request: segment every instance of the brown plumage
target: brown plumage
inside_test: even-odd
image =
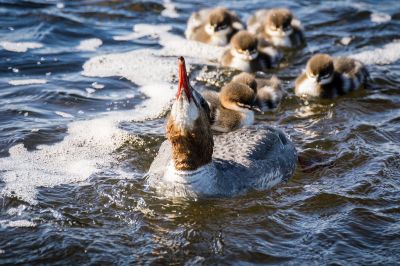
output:
[[[291,11],[285,8],[278,8],[274,9],[271,9],[268,13],[265,21],[265,25],[271,26],[275,26],[277,28],[281,28],[279,27],[285,28],[289,26],[291,26],[291,21],[292,23],[293,16]]]
[[[212,161],[213,146],[214,144],[210,126],[209,111],[209,107],[205,108],[206,103],[202,97],[193,89],[190,86],[187,76],[185,64],[183,57],[179,59],[179,85],[177,96],[170,115],[167,122],[166,129],[166,135],[172,146],[172,158],[176,170],[194,170]],[[196,114],[194,122],[192,121],[193,117],[192,118],[189,113],[194,110]],[[185,120],[184,122],[177,123],[176,119]],[[174,111],[179,113],[175,115]]]
[[[234,82],[230,82],[222,88],[220,93],[210,91],[206,91],[202,93],[203,96],[209,104],[211,112],[211,125],[213,130],[221,132],[228,132],[236,129],[248,123],[253,124],[254,114],[251,109],[255,108],[256,96],[255,91],[247,85]]]
[[[172,145],[172,156],[175,168],[178,170],[195,170],[200,167],[211,162],[213,149],[213,139],[208,117],[205,113],[201,112],[200,118],[196,120],[194,130],[182,130],[175,126],[173,118],[169,117],[167,122],[166,133],[168,139]]]
[[[255,75],[249,73],[243,72],[237,75],[232,78],[232,81],[235,82],[241,83],[246,85],[253,89],[255,93],[257,90],[257,83],[255,77]]]
[[[307,70],[306,71],[310,74],[314,76],[321,75],[321,76],[328,75],[332,74],[334,71],[334,67],[333,58],[330,56],[326,54],[316,54],[308,61],[307,66]]]
[[[253,88],[256,93],[256,103],[259,109],[264,112],[270,109],[276,108],[279,104],[286,93],[281,86],[281,82],[274,74],[270,79],[262,78],[257,78],[253,75],[248,73],[242,73],[237,75],[233,77],[232,81],[241,83],[245,84],[250,87]]]
[[[252,51],[250,50],[255,50],[257,49],[258,41],[255,35],[252,34],[246,31],[240,31],[232,37],[231,42],[230,41],[231,46],[237,50],[245,51],[247,50]]]

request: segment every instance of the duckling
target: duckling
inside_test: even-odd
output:
[[[368,72],[364,65],[359,61],[351,58],[342,57],[334,58],[327,54],[316,54],[308,60],[305,71],[295,80],[295,94],[298,96],[309,96],[325,98],[333,98],[361,88],[367,85],[367,83],[369,76]]]
[[[210,91],[206,91],[201,94],[207,102],[211,113],[211,128],[216,131],[223,132],[228,132],[239,128],[243,126],[254,124],[254,110],[259,110],[255,105],[256,95],[253,89],[248,86],[247,85],[235,82],[230,82],[221,89],[220,93]]]
[[[201,42],[212,45],[220,46],[224,46],[228,44],[232,36],[239,30],[243,29],[244,27],[238,16],[234,13],[226,9],[227,8],[218,7],[213,9],[204,9],[199,11],[192,14],[188,21],[186,30],[185,35],[187,39]]]
[[[235,82],[246,84],[256,92],[256,104],[262,113],[275,108],[276,108],[286,94],[281,85],[281,81],[274,75],[269,79],[261,78],[257,78],[253,75],[248,73],[243,72],[233,77],[232,81]]]
[[[221,62],[223,66],[234,68],[247,72],[264,71],[269,68],[275,67],[279,63],[280,57],[275,49],[268,50],[258,51],[258,41],[255,35],[252,34],[247,31],[240,31],[232,37],[230,44],[230,48],[226,50],[222,57]]]
[[[292,12],[285,8],[278,8],[274,9],[257,11],[252,17],[250,17],[247,23],[249,31],[257,35],[263,40],[262,44],[264,45],[269,44],[275,47],[284,48],[295,48],[304,44],[305,40],[300,21],[294,18]]]

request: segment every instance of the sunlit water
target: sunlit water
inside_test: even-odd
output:
[[[192,11],[211,5],[200,1],[166,1],[140,2],[91,0],[87,1],[0,1],[0,69],[0,264],[147,264],[151,263],[194,264],[397,264],[400,260],[400,87],[400,5],[398,1],[290,1],[276,3],[265,1],[220,1],[219,5],[230,7],[245,19],[258,8],[282,5],[291,8],[304,25],[308,44],[304,50],[291,54],[276,73],[283,81],[289,95],[277,110],[258,117],[257,123],[266,123],[283,129],[295,143],[300,157],[296,173],[290,181],[271,190],[234,198],[191,201],[174,201],[161,198],[145,186],[143,177],[164,138],[164,118],[176,87],[177,55],[184,55],[192,70],[191,79],[197,80],[196,87],[216,89],[234,73],[216,68],[216,61],[222,50],[186,42],[182,38],[186,20]],[[311,54],[319,51],[337,55],[351,55],[367,63],[373,79],[373,88],[331,101],[305,103],[293,96],[293,80],[301,71]]]

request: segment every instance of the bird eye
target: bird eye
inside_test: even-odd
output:
[[[227,28],[229,26],[225,24],[223,24],[218,26],[217,27],[218,30],[223,30]]]

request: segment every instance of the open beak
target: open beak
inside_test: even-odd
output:
[[[176,95],[176,99],[178,99],[181,97],[182,91],[183,90],[186,95],[189,103],[192,97],[191,93],[190,86],[187,74],[185,62],[184,58],[181,56],[180,58],[179,56],[178,63],[179,67],[178,74],[179,81],[178,82],[178,90]]]

